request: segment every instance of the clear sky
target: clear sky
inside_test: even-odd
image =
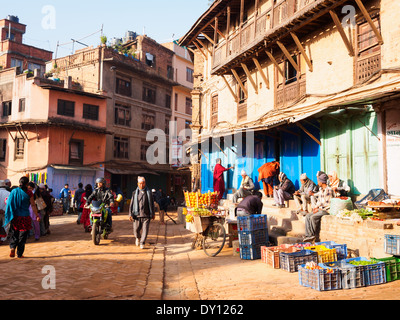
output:
[[[58,57],[70,54],[73,48],[71,39],[77,40],[85,44],[97,46],[100,42],[100,31],[103,25],[104,34],[109,40],[115,37],[122,38],[128,30],[142,35],[144,31],[147,35],[160,43],[178,39],[183,36],[207,9],[209,5],[209,0],[96,0],[17,0],[13,1],[2,1],[0,9],[0,20],[10,15],[19,16],[20,22],[28,26],[24,39],[24,43],[55,52],[57,47],[57,42],[65,45],[58,47]],[[75,43],[74,49],[84,48],[79,44]]]

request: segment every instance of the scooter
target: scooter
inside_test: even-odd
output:
[[[107,224],[107,220],[109,213],[108,207],[100,201],[94,201],[89,205],[90,211],[90,217],[92,224],[92,239],[95,246],[100,244],[101,237],[106,240],[111,232],[111,227]]]

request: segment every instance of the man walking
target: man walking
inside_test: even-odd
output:
[[[71,196],[71,192],[68,184],[65,184],[64,188],[62,189],[61,189],[59,197],[62,199],[63,207],[63,214],[69,214]]]
[[[154,220],[155,218],[154,202],[151,190],[147,188],[146,181],[144,177],[138,177],[138,188],[133,193],[129,209],[129,218],[132,223],[133,221],[133,229],[134,235],[136,239],[136,246],[140,246],[141,250],[145,248],[145,244],[148,234],[151,220]]]
[[[82,195],[85,192],[83,188],[83,184],[81,183],[78,184],[78,188],[75,192],[74,199],[74,206],[76,209],[78,213],[77,225],[78,224],[80,224],[80,221],[82,213],[83,207],[82,209],[80,208]]]

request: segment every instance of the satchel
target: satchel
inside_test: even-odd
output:
[[[42,197],[40,197],[35,200],[35,201],[37,208],[39,211],[44,210],[47,206],[45,202]]]

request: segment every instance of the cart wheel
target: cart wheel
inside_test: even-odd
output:
[[[208,227],[206,231],[204,232],[203,243],[203,249],[207,256],[212,257],[216,257],[222,250],[225,244],[226,240],[226,232],[224,227],[219,223],[214,223],[213,225]]]

